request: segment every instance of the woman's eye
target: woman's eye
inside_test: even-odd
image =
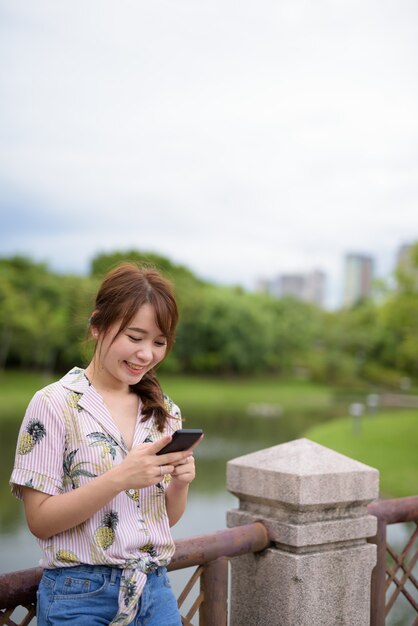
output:
[[[141,341],[142,338],[138,337],[136,337],[128,335],[128,338],[132,341],[137,342]]]
[[[167,344],[167,342],[165,341],[157,341],[154,343],[158,346],[166,346]]]

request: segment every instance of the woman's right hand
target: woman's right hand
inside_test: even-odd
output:
[[[164,475],[172,473],[176,465],[180,463],[190,455],[190,451],[175,452],[159,455],[156,454],[171,440],[171,435],[166,435],[157,441],[152,443],[143,443],[132,448],[120,465],[116,466],[111,470],[117,478],[120,484],[121,490],[135,489],[139,489],[159,483]]]
[[[190,451],[171,453],[157,456],[157,452],[171,440],[171,436],[165,436],[155,442],[140,444],[132,449],[120,465],[116,466],[97,477],[87,482],[78,488],[61,494],[52,495],[26,487],[22,487],[22,493],[28,525],[32,533],[40,539],[47,539],[59,533],[74,527],[85,521],[102,508],[120,492],[129,489],[139,489],[156,484],[162,480],[162,476],[173,472],[175,466],[190,455]]]

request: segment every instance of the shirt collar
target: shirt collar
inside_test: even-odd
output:
[[[60,381],[63,387],[80,395],[77,401],[78,406],[88,411],[105,430],[121,444],[122,448],[126,448],[120,434],[119,430],[116,426],[103,402],[102,397],[88,379],[83,368],[75,367],[62,377]],[[155,430],[154,420],[152,418],[143,423],[139,418],[141,403],[139,404],[139,414],[135,430],[134,441],[135,444],[142,443],[144,439],[151,431]]]
[[[91,384],[86,375],[84,369],[77,367],[76,366],[60,379],[60,382],[64,387],[77,393],[84,393],[90,389]]]

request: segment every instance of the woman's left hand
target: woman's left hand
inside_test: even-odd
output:
[[[194,480],[195,476],[195,462],[194,457],[192,454],[175,466],[174,470],[171,474],[172,480],[178,482],[178,483],[189,484]]]
[[[186,507],[187,497],[189,485],[195,477],[195,461],[191,452],[187,457],[175,465],[174,469],[171,473],[171,479],[166,490],[166,504],[168,517],[170,526],[176,524],[183,514]]]

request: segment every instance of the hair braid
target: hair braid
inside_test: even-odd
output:
[[[164,402],[164,395],[162,389],[154,371],[150,369],[139,382],[131,387],[131,388],[140,398],[142,402],[142,421],[145,421],[152,417],[153,417],[158,430],[162,432],[166,423],[167,418],[170,416],[165,407]]]

